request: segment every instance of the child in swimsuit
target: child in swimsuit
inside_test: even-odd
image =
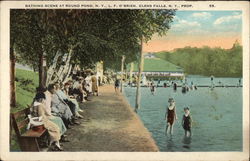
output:
[[[152,96],[153,95],[155,95],[155,85],[152,83],[150,88]]]
[[[189,108],[187,107],[184,108],[184,113],[182,121],[182,125],[185,131],[185,135],[186,137],[191,136],[191,132],[192,120],[190,114]],[[188,134],[189,132],[189,136]]]
[[[173,98],[169,98],[169,101],[168,99],[169,104],[167,108],[165,116],[165,120],[167,121],[166,132],[168,134],[170,133],[172,136],[173,132],[173,126],[176,119],[177,121],[177,116],[176,111],[175,102]]]

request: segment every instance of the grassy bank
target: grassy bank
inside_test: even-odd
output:
[[[12,108],[11,111],[12,112],[18,111],[27,107],[27,105],[31,104],[34,96],[35,94],[36,88],[38,85],[38,73],[33,72],[19,69],[16,69],[16,96],[17,106],[16,108]]]
[[[11,108],[10,112],[16,112],[21,110],[28,107],[27,106],[27,105],[32,103],[33,98],[35,94],[36,88],[38,85],[38,73],[33,72],[20,69],[16,69],[16,97],[17,105],[15,108]],[[16,138],[14,130],[12,129],[11,139],[10,150],[13,151],[20,151],[20,148],[18,143],[17,142],[17,138]]]

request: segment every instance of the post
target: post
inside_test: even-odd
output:
[[[121,64],[121,84],[120,82],[121,85],[120,92],[124,91],[123,90],[123,80],[124,76],[123,78],[124,70],[124,65],[125,57],[123,54]]]
[[[45,52],[43,55],[43,65],[42,63],[43,67],[43,72],[42,70],[43,73],[42,84],[45,88],[46,85],[47,75],[47,60],[46,62],[47,56]]]
[[[130,64],[130,78],[129,79],[131,84],[132,82],[132,74],[134,66],[133,62],[131,63]]]
[[[43,64],[44,60],[42,46],[39,52],[39,68],[38,66],[39,72],[39,87],[44,87],[44,81],[43,83],[44,77]]]
[[[141,37],[141,44],[140,59],[138,65],[138,76],[137,83],[136,96],[135,111],[136,113],[137,111],[140,107],[140,100],[141,96],[140,91],[140,86],[141,76],[143,65],[143,37]]]
[[[16,105],[16,94],[15,79],[15,65],[16,59],[14,51],[13,44],[10,49],[10,105],[11,107],[15,107]]]

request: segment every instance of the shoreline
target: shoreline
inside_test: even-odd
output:
[[[91,152],[159,152],[159,149],[154,140],[150,132],[146,128],[143,124],[139,117],[134,112],[122,93],[115,93],[113,85],[104,85],[99,88],[99,96],[91,96],[91,101],[86,102],[80,105],[85,111],[81,113],[84,118],[79,120],[82,124],[74,126],[71,130],[70,128],[66,133],[70,142],[63,143],[63,147],[65,152],[75,152],[79,151],[82,152],[86,151]]]
[[[138,114],[135,113],[133,109],[135,108],[131,106],[128,101],[125,95],[124,94],[124,89],[122,93],[119,94],[123,97],[122,98],[124,103],[128,108],[130,111],[134,116],[135,117],[136,117],[138,121],[144,128],[148,133],[149,137],[150,137],[152,142],[153,142],[153,145],[154,143],[157,148],[157,151],[160,152],[159,147],[157,145],[155,140],[154,140],[152,135],[149,131],[145,126],[140,118]]]

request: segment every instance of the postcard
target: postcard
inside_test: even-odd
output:
[[[0,76],[1,128],[0,139],[1,137],[1,160],[243,160],[249,160],[249,6],[249,2],[238,1],[87,1],[1,1],[1,35]]]

